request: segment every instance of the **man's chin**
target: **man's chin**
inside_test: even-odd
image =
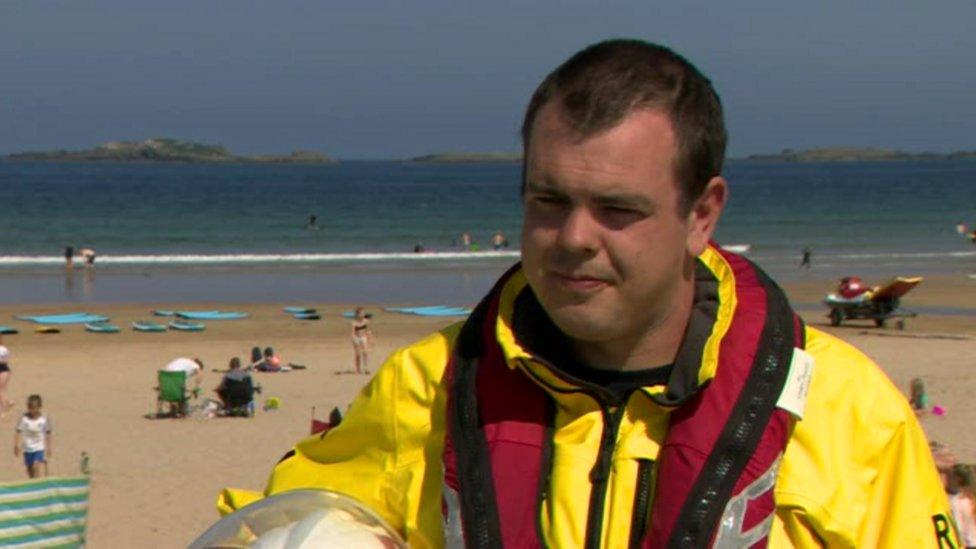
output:
[[[565,335],[574,340],[586,342],[598,342],[612,339],[614,328],[619,328],[619,319],[615,320],[607,315],[598,314],[587,307],[573,306],[562,306],[549,311],[549,315],[553,322]]]

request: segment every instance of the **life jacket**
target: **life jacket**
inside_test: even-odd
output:
[[[645,494],[651,513],[644,529],[630,534],[640,547],[765,547],[775,508],[772,491],[780,459],[790,435],[793,416],[776,405],[787,379],[795,347],[802,348],[804,328],[780,289],[757,267],[742,257],[718,249],[735,279],[735,311],[719,346],[717,371],[704,387],[696,385],[679,399],[668,391],[649,397],[671,409],[668,431],[658,457],[654,494]],[[539,523],[541,502],[547,497],[555,412],[553,398],[522,369],[508,366],[495,336],[501,292],[518,266],[504,276],[474,311],[462,329],[447,367],[447,430],[444,453],[444,506],[446,544],[480,548],[544,546]],[[702,353],[683,342],[675,360],[701,361]],[[600,534],[586,540],[587,548],[600,546]]]

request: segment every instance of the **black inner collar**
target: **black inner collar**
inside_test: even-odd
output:
[[[629,371],[608,370],[594,367],[581,361],[574,355],[570,339],[558,329],[541,305],[528,285],[516,298],[512,324],[515,338],[522,347],[554,368],[557,374],[585,388],[595,389],[614,403],[624,403],[633,391],[646,386],[667,385],[666,392],[653,397],[660,405],[675,406],[690,398],[698,389],[698,377],[704,345],[711,333],[718,309],[718,282],[709,270],[699,262],[696,267],[696,284],[692,314],[674,364],[652,366],[645,369]]]
[[[627,401],[632,392],[642,387],[666,384],[671,374],[672,365],[657,366],[638,370],[624,371],[595,368],[582,362],[573,354],[571,340],[557,328],[536,298],[528,285],[516,299],[513,326],[516,338],[521,346],[534,355],[550,364],[560,375],[585,388],[599,388],[601,393],[608,393],[610,404],[618,405]]]

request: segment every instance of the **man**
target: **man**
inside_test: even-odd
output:
[[[923,435],[904,398],[871,360],[840,340],[803,325],[780,290],[755,265],[710,243],[729,191],[721,173],[726,137],[720,102],[709,81],[684,59],[662,46],[617,39],[587,47],[558,68],[535,91],[524,120],[522,264],[509,271],[463,324],[452,326],[394,354],[354,402],[342,425],[327,435],[304,440],[277,465],[264,492],[268,495],[296,488],[321,487],[347,493],[383,515],[415,548],[464,545],[471,547],[694,547],[805,546],[922,547],[957,546],[943,493]],[[219,503],[224,513],[258,499],[258,494],[226,490]]]
[[[229,362],[229,370],[223,375],[219,384],[214,390],[217,394],[223,406],[223,410],[230,413],[249,412],[248,407],[252,403],[254,388],[253,381],[249,373],[241,368],[241,360],[237,357],[233,357]]]

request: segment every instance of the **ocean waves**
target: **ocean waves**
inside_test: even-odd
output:
[[[228,253],[222,254],[106,254],[97,256],[96,265],[232,265],[255,264],[345,264],[368,263],[395,263],[460,262],[501,259],[516,259],[520,257],[520,252],[516,250],[501,250],[497,251],[464,251],[405,253],[374,252],[346,253],[235,254]],[[0,255],[0,267],[32,267],[64,264],[64,256],[4,255]]]

